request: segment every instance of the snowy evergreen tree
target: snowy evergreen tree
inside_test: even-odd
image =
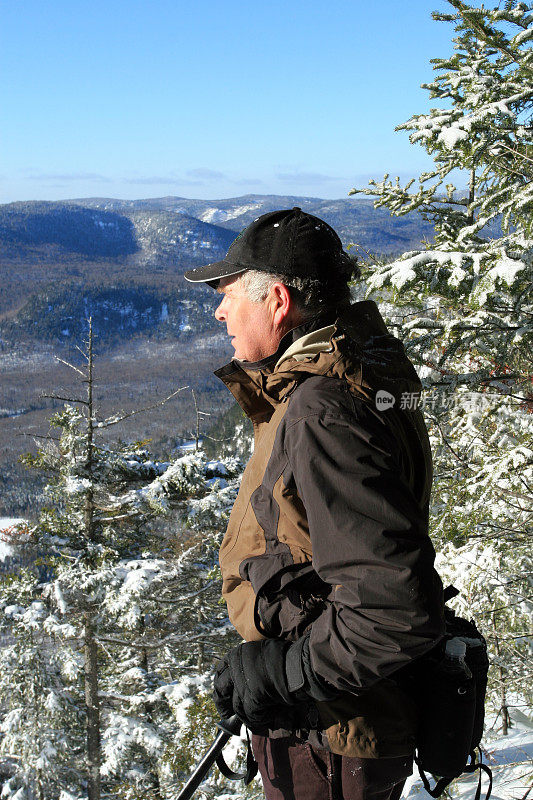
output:
[[[33,547],[34,561],[29,567],[4,577],[0,584],[0,621],[4,645],[0,657],[1,754],[12,775],[1,791],[3,797],[19,800],[93,798],[111,794],[118,798],[173,798],[199,752],[187,752],[187,742],[206,747],[216,732],[214,709],[209,698],[213,663],[236,640],[220,598],[217,558],[220,538],[236,494],[241,465],[234,458],[210,463],[201,452],[192,452],[162,463],[152,460],[143,443],[111,445],[99,435],[129,415],[121,414],[100,421],[93,403],[92,345],[89,341],[86,369],[79,370],[88,386],[87,398],[65,406],[51,421],[60,437],[51,438],[29,462],[50,474],[49,492],[54,503],[32,528],[26,547]],[[215,772],[210,781],[211,790],[226,784]]]
[[[529,43],[533,37],[533,15],[525,3],[505,2],[505,9],[476,9],[458,0],[447,0],[457,13],[432,15],[438,20],[456,23],[455,53],[449,58],[432,60],[439,75],[433,83],[423,85],[433,98],[445,101],[449,108],[432,109],[429,114],[416,115],[397,129],[411,131],[410,140],[423,146],[435,158],[435,169],[409,182],[403,187],[386,177],[380,182],[371,181],[369,188],[354,190],[376,197],[375,205],[388,207],[395,216],[417,210],[435,226],[435,246],[415,253],[408,253],[375,273],[368,284],[375,289],[386,284],[401,293],[401,301],[436,295],[440,300],[429,317],[412,321],[411,338],[417,333],[420,362],[443,372],[451,385],[491,382],[492,387],[506,392],[508,385],[530,391],[524,380],[531,373],[531,301],[530,297],[533,229],[533,51]],[[469,189],[466,197],[453,186],[453,178],[462,174],[468,177]],[[428,344],[436,335],[440,341],[435,359],[427,358]],[[458,359],[464,356],[464,371],[458,370]],[[448,373],[445,369],[452,360],[455,367]]]
[[[533,313],[531,282],[533,258],[533,17],[531,4],[509,0],[494,7],[476,7],[461,0],[448,0],[451,13],[435,13],[435,20],[455,25],[454,52],[450,57],[432,60],[438,77],[424,87],[443,104],[426,114],[416,115],[397,129],[409,131],[411,143],[422,145],[434,158],[435,168],[402,186],[388,177],[361,190],[397,216],[416,210],[435,225],[435,242],[367,273],[367,291],[383,298],[386,315],[396,334],[400,336],[418,369],[424,385],[423,405],[430,431],[436,466],[432,510],[432,533],[445,549],[446,578],[462,585],[490,643],[493,661],[491,696],[506,732],[510,695],[517,702],[531,702],[527,679],[532,673],[529,645],[532,571],[531,546],[532,427],[533,395],[531,386]],[[454,185],[466,175],[467,191],[458,191]],[[464,573],[468,558],[479,566]]]

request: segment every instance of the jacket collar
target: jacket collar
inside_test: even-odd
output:
[[[400,340],[390,334],[374,301],[366,300],[352,304],[331,325],[331,319],[324,316],[309,321],[288,332],[282,339],[276,352],[258,362],[233,361],[214,372],[226,385],[247,415],[255,421],[269,418],[276,406],[285,401],[300,382],[310,375],[326,375],[347,381],[351,389],[372,400],[377,390],[382,389],[393,394],[399,404],[402,392],[420,392],[421,384]],[[317,337],[308,337],[315,332]]]

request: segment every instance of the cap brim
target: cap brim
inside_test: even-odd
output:
[[[200,282],[207,283],[215,288],[218,280],[222,278],[238,274],[244,271],[244,267],[239,267],[224,260],[216,262],[194,269],[188,271],[184,273],[184,277],[187,281],[195,283]]]

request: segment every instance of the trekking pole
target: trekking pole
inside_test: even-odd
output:
[[[217,725],[219,732],[212,744],[201,759],[175,800],[189,800],[206,777],[215,762],[224,776],[232,780],[243,780],[249,784],[257,772],[257,765],[254,759],[248,741],[247,766],[246,773],[237,773],[230,769],[224,760],[222,753],[224,747],[231,737],[239,735],[242,723],[235,715],[228,719],[219,721]]]

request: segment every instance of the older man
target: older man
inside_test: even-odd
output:
[[[374,301],[351,303],[348,282],[356,268],[333,229],[321,220],[296,208],[261,215],[236,238],[224,260],[186,273],[187,280],[207,282],[223,296],[214,316],[225,324],[236,354],[232,362],[216,372],[254,423],[255,447],[243,477],[220,553],[224,595],[231,621],[245,641],[230,651],[217,668],[214,699],[223,718],[236,714],[253,733],[253,746],[268,800],[385,799],[398,797],[412,764],[417,719],[412,701],[401,686],[410,662],[431,649],[443,634],[442,585],[433,567],[434,553],[427,531],[432,474],[431,452],[421,412],[415,408],[421,385],[400,341],[389,334]]]

